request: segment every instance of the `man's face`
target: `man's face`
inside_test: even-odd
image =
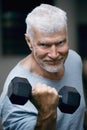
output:
[[[49,72],[54,73],[58,72],[64,67],[64,63],[68,53],[69,48],[68,44],[68,40],[66,31],[63,29],[62,31],[55,33],[46,35],[46,34],[35,31],[37,32],[34,37],[32,45],[32,53],[35,59],[38,64],[39,65],[43,68],[41,69],[44,69]]]

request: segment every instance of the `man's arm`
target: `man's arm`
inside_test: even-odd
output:
[[[53,88],[50,87],[43,84],[38,84],[33,88],[32,93],[32,97],[33,95],[32,101],[35,106],[38,110],[38,115],[36,124],[35,129],[36,130],[54,130],[56,129],[56,125],[57,111],[58,100],[59,100],[57,91]]]
[[[49,113],[43,113],[43,114],[39,112],[37,120],[37,123],[35,127],[35,130],[55,130],[56,128],[56,119],[57,115],[56,117],[57,113],[56,115],[56,110],[54,111],[49,111]]]

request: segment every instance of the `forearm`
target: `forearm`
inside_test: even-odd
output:
[[[34,130],[56,130],[56,123],[57,113],[57,109],[59,98],[58,94],[56,90],[57,89],[51,88],[51,87],[44,84],[41,84],[39,83],[33,88],[32,93],[33,95],[32,100],[33,104],[34,104],[38,111],[38,115],[36,125]]]
[[[56,130],[56,122],[57,114],[57,110],[53,110],[55,111],[51,111],[48,113],[40,113],[39,111],[38,115],[37,122],[34,130]]]

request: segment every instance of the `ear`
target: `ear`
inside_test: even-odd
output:
[[[28,46],[29,46],[30,50],[32,50],[32,44],[28,35],[27,34],[23,34],[25,35],[25,39]]]

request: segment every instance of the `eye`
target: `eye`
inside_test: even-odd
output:
[[[50,45],[46,43],[40,43],[40,46],[44,48],[48,48]]]
[[[57,44],[62,44],[64,42],[62,41],[61,41]]]
[[[61,45],[65,43],[66,43],[66,39],[62,40],[57,43],[57,45]]]
[[[44,47],[45,45],[46,47],[46,43],[41,43],[40,45]]]

